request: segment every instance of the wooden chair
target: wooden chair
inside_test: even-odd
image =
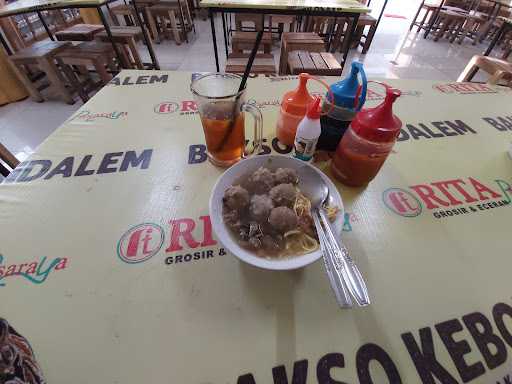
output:
[[[164,37],[171,39],[171,32],[174,40],[177,45],[181,45],[181,39],[182,39],[180,30],[178,26],[178,18],[176,10],[176,7],[164,5],[160,4],[159,6],[158,4],[148,8],[149,17],[156,26],[157,31],[156,40],[157,44],[161,42],[161,39],[159,31],[160,29]]]
[[[93,41],[95,34],[96,34],[104,30],[104,27],[100,25],[90,24],[75,24],[75,25],[55,33],[55,37],[60,41]]]
[[[269,26],[272,33],[274,30],[272,25],[277,24],[277,32],[280,40],[283,32],[285,32],[285,26],[288,26],[288,32],[295,32],[296,28],[296,16],[282,15],[269,15]]]
[[[251,51],[254,45],[257,36],[257,32],[234,31],[232,38],[232,49],[233,53],[244,53],[244,51]],[[262,47],[264,52],[270,55],[272,47],[272,37],[270,32],[265,32],[260,43],[260,51]]]
[[[474,69],[480,69],[489,74],[490,76],[486,83],[490,84],[497,84],[504,80],[507,86],[512,87],[512,63],[508,62],[508,61],[492,57],[486,56],[475,55],[469,62],[468,64],[457,80],[459,82],[467,82],[470,75]]]
[[[275,64],[274,59],[272,54],[257,54],[252,65],[250,73],[257,74],[275,74],[276,72]],[[245,54],[231,53],[228,57],[225,70],[226,73],[244,73],[246,66],[248,62],[249,55]]]
[[[4,146],[0,143],[0,160],[4,162],[11,170],[14,170],[19,164],[20,163],[18,159]],[[7,168],[0,162],[0,174],[6,177],[10,174],[10,170]]]
[[[168,22],[174,38],[174,39],[178,45],[184,40],[188,43],[188,33],[194,31],[195,33],[195,28],[191,13],[188,4],[186,0],[179,1],[162,1],[148,8],[148,18],[150,24],[155,24],[157,29],[160,27],[165,36],[170,37]],[[160,42],[159,37],[156,42]],[[182,23],[182,18],[183,16],[183,26]]]
[[[237,31],[259,31],[264,29],[264,21],[261,14],[246,14],[236,13],[235,16],[235,25]],[[243,25],[246,23],[252,24],[248,27]]]
[[[466,15],[461,13],[448,10],[440,10],[436,28],[438,29],[433,40],[437,41],[441,38],[446,35],[451,44],[456,39],[461,31],[466,20]]]
[[[38,102],[45,101],[39,90],[28,76],[29,72],[26,66],[35,67],[44,73],[52,86],[64,101],[69,104],[73,104],[74,101],[70,93],[65,87],[66,82],[54,61],[55,55],[72,44],[68,42],[45,41],[34,44],[30,47],[22,49],[13,55],[9,56],[10,62],[34,100]]]
[[[415,15],[413,20],[410,25],[409,30],[412,30],[414,26],[418,26],[417,31],[418,32],[422,29],[427,29],[430,24],[435,13],[440,3],[425,3],[420,5]],[[426,11],[425,12],[421,21],[419,22],[417,21],[418,17],[422,10]]]
[[[83,101],[85,102],[89,99],[88,93],[105,85],[112,79],[112,75],[108,71],[116,71],[117,69],[115,62],[116,56],[111,43],[91,42],[85,42],[74,46],[67,47],[55,56],[69,82],[76,90]],[[92,66],[100,78],[100,81],[94,82],[91,77],[88,68]],[[77,68],[79,75],[74,72],[73,67]]]
[[[323,36],[329,33],[329,28],[333,28],[334,18],[330,17],[318,16],[312,16],[307,21],[306,28],[305,32],[312,32],[317,34]]]
[[[288,53],[297,50],[313,52],[325,52],[325,42],[318,34],[307,32],[292,32],[288,33],[284,32],[282,36],[281,43],[281,48],[279,64],[279,74],[282,75],[288,74]]]
[[[331,53],[323,52],[291,51],[288,56],[288,66],[290,69],[291,74],[296,75],[304,72],[312,75],[325,76],[340,76],[342,73],[342,68],[340,64]]]
[[[109,8],[111,18],[115,26],[122,26],[121,19],[125,19],[125,26],[140,26],[137,19],[134,6],[131,4],[120,4]],[[161,0],[139,0],[137,3],[140,16],[142,20],[147,19],[150,35],[153,40],[157,40],[158,36],[157,29],[153,19],[151,19],[148,8],[157,3]]]
[[[458,39],[458,44],[461,44],[465,38],[469,38],[473,40],[472,44],[475,45],[479,39],[481,29],[487,20],[487,16],[480,12],[470,11],[466,17],[466,20],[463,26],[462,30]]]
[[[123,26],[112,26],[111,29],[113,40],[118,46],[122,59],[122,67],[129,69],[144,69],[144,65],[137,50],[136,41],[142,38],[142,31],[141,27]],[[105,30],[96,34],[96,39],[105,42],[111,42],[107,35]],[[148,44],[151,44],[150,39]]]

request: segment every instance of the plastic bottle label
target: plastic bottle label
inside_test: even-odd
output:
[[[313,156],[315,151],[318,138],[314,139],[305,139],[301,137],[296,137],[294,144],[295,153],[295,157],[301,160],[306,161],[310,161]]]

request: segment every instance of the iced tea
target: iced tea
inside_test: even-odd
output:
[[[234,102],[222,101],[205,104],[201,112],[201,119],[205,136],[208,154],[211,160],[214,164],[223,166],[230,165],[241,159],[244,153],[245,143],[244,114],[234,107]]]

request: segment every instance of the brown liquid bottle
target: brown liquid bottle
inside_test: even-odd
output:
[[[337,179],[346,185],[358,187],[368,184],[378,173],[393,147],[402,125],[401,120],[393,114],[392,105],[402,92],[383,84],[386,88],[386,96],[384,102],[374,108],[364,109],[357,113],[347,131],[344,135],[337,148],[330,168]]]

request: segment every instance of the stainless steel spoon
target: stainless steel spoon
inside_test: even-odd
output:
[[[361,306],[369,305],[370,301],[367,288],[364,280],[358,268],[350,257],[347,249],[339,238],[335,236],[330,223],[324,210],[323,206],[327,200],[329,193],[328,187],[320,175],[315,170],[308,166],[298,169],[301,191],[311,200],[313,216],[318,213],[322,226],[319,221],[314,219],[316,228],[320,239],[320,232],[325,233],[324,243],[324,247],[330,251],[326,252],[329,260],[329,264],[335,272],[338,290],[346,291],[346,287],[360,307]]]

